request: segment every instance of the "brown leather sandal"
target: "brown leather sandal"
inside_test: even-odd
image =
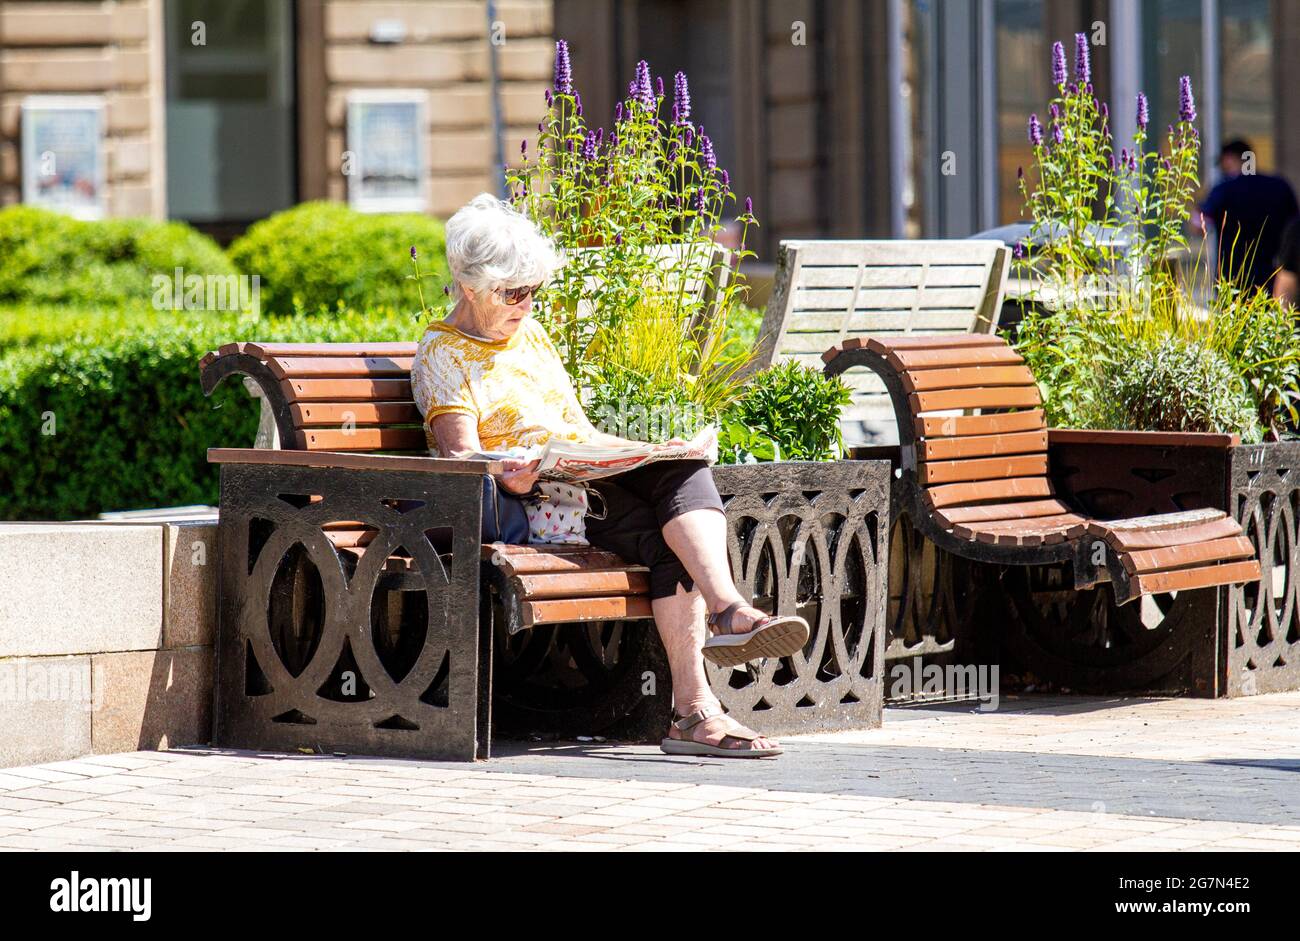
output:
[[[759,758],[780,755],[782,751],[781,747],[757,748],[752,743],[761,736],[745,727],[715,706],[707,706],[685,717],[679,717],[674,709],[672,726],[683,736],[675,739],[671,733],[661,741],[661,750],[667,754],[737,758]],[[704,726],[711,722],[712,730]],[[725,724],[713,720],[724,719]],[[696,738],[697,732],[703,736]]]
[[[738,633],[731,627],[736,610],[742,607],[753,607],[737,601],[720,612],[708,615],[708,623],[715,633],[703,646],[703,656],[718,666],[734,666],[759,658],[779,658],[793,655],[805,646],[810,636],[810,629],[806,620],[798,616],[766,616],[754,622],[750,630]]]

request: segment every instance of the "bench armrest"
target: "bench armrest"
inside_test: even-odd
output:
[[[1218,450],[1227,450],[1240,444],[1240,437],[1235,434],[1213,433],[1062,429],[1051,428],[1048,432],[1049,447],[1055,445],[1098,445],[1212,448]]]

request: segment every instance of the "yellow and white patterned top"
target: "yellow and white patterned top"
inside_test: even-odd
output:
[[[585,440],[596,431],[583,410],[558,353],[542,325],[530,317],[524,320],[511,338],[493,341],[474,337],[440,321],[430,324],[418,345],[411,375],[413,398],[424,417],[426,437],[432,452],[438,451],[429,425],[434,417],[449,413],[460,413],[476,417],[481,448],[489,452],[538,445],[554,437],[572,441]]]

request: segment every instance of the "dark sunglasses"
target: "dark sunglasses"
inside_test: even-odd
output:
[[[543,285],[539,284],[531,286],[525,286],[503,289],[499,290],[499,295],[505,305],[510,306],[520,303],[527,298],[535,295]]]

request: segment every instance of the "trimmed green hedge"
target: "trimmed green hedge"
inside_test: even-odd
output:
[[[334,312],[341,306],[362,311],[386,308],[416,312],[420,307],[414,284],[405,278],[414,272],[408,250],[414,245],[419,250],[421,270],[432,275],[423,282],[426,301],[431,304],[438,300],[447,277],[444,227],[440,221],[416,214],[362,214],[341,203],[320,201],[304,203],[257,222],[228,248],[230,257],[243,273],[260,276],[262,311],[279,314]]]
[[[386,313],[364,316],[351,312],[327,317],[241,320],[238,314],[183,315],[169,324],[148,317],[146,329],[139,329],[140,316],[121,315],[115,328],[99,324],[102,332],[44,346],[13,349],[0,356],[0,520],[89,518],[102,511],[217,502],[217,471],[205,461],[208,446],[251,447],[257,427],[258,408],[238,382],[228,382],[208,400],[199,385],[198,360],[206,352],[226,342],[252,339],[308,342],[415,341],[423,328],[411,315]],[[0,311],[0,316],[21,315],[21,311]]]
[[[29,206],[13,206],[0,211],[0,303],[34,303],[97,306],[150,303],[154,293],[152,279],[156,275],[171,276],[178,266],[188,274],[227,276],[237,272],[215,241],[178,222],[163,223],[145,219],[114,219],[91,222],[77,220],[61,214]]]

